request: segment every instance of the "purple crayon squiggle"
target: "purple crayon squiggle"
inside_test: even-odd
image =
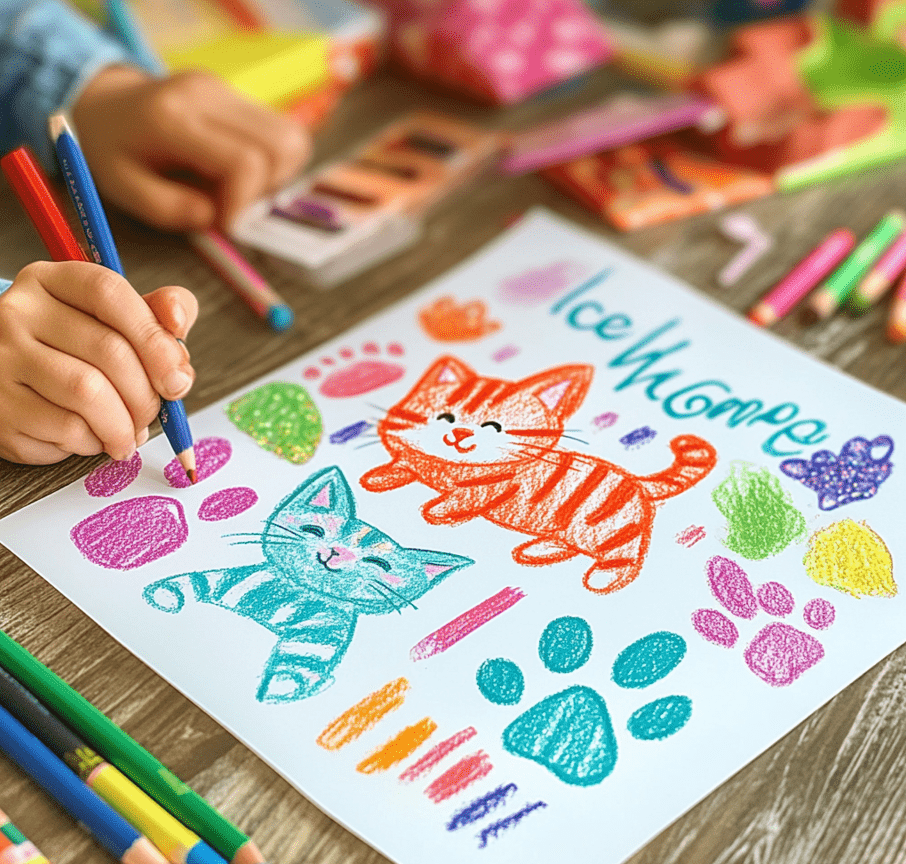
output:
[[[532,812],[540,808],[545,808],[549,805],[542,801],[536,801],[525,806],[517,812],[512,814],[485,827],[477,836],[480,842],[478,848],[486,848],[489,837],[496,839],[499,834],[517,825],[528,815]]]
[[[111,504],[78,523],[69,533],[72,541],[83,556],[93,563],[106,568],[122,570],[134,569],[171,554],[183,545],[188,536],[188,527],[182,505],[175,499],[163,496],[144,496]]]
[[[657,433],[648,426],[643,426],[628,433],[618,440],[628,449],[636,448],[651,441],[656,437]]]
[[[480,820],[502,804],[517,791],[516,783],[509,783],[498,787],[486,794],[471,802],[452,816],[446,826],[446,831],[454,831]]]
[[[514,345],[507,345],[498,350],[493,354],[491,355],[491,359],[497,362],[502,362],[519,354],[521,349]]]
[[[354,439],[359,436],[373,426],[369,421],[362,420],[349,425],[333,433],[329,437],[330,444],[342,444]]]
[[[197,465],[197,482],[200,482],[218,471],[225,466],[232,456],[232,446],[227,439],[213,436],[200,439],[195,443],[194,449]],[[187,488],[192,485],[180,463],[175,458],[164,467],[164,474],[170,486],[174,488]]]
[[[597,430],[602,430],[612,426],[618,421],[618,415],[614,412],[605,412],[595,417],[592,422]]]
[[[802,613],[806,624],[812,628],[821,630],[829,628],[834,622],[835,618],[835,607],[829,602],[821,598],[814,598],[806,603]]]
[[[526,304],[532,304],[544,302],[556,296],[584,274],[585,268],[576,262],[565,260],[541,267],[530,269],[501,281],[499,287],[501,298],[508,302]]]
[[[121,461],[111,460],[97,467],[85,478],[84,483],[87,493],[93,497],[111,497],[126,488],[137,478],[142,466],[142,460],[140,454],[137,450],[129,460]]]
[[[792,683],[824,657],[824,649],[820,642],[810,635],[782,622],[774,622],[764,627],[754,638],[745,650],[744,657],[749,669],[757,676],[770,685],[775,687],[786,686]]]
[[[206,498],[202,503],[198,512],[198,518],[203,521],[219,521],[231,518],[244,512],[256,504],[258,500],[258,495],[254,490],[248,487],[231,487],[214,493]]]

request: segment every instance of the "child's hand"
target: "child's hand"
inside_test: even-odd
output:
[[[164,287],[142,298],[120,275],[98,265],[81,262],[37,262],[22,269],[12,285],[0,297],[0,457],[17,462],[42,465],[57,462],[71,454],[94,455],[105,452],[120,460],[129,458],[148,437],[148,427],[160,410],[159,394],[169,399],[181,398],[190,388],[195,376],[185,351],[173,337],[184,338],[197,317],[197,303],[192,293],[181,287]]]
[[[255,199],[284,185],[300,168],[309,156],[310,146],[307,132],[293,120],[243,98],[214,76],[199,72],[185,73],[159,80],[131,67],[106,67],[90,82],[72,109],[73,122],[96,183],[103,196],[139,219],[164,230],[198,231],[217,223],[226,228],[238,213]]]

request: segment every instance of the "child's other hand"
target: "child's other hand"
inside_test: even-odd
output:
[[[311,152],[307,132],[295,121],[245,99],[216,77],[198,71],[157,80],[132,67],[107,67],[90,82],[72,109],[73,122],[96,183],[103,196],[139,219],[167,231],[199,231],[216,223],[227,228],[238,213],[255,199],[284,185],[302,166]]]
[[[197,302],[189,290],[167,286],[141,298],[124,278],[98,265],[81,262],[37,262],[22,269],[12,285],[0,297],[0,458],[31,464],[51,464],[72,454],[95,455],[104,452],[119,460],[129,458],[148,437],[148,427],[160,410],[159,394],[169,399],[181,398],[190,388],[195,377],[186,352],[173,337],[184,338],[197,317]]]

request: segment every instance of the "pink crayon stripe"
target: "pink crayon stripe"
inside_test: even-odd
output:
[[[488,756],[484,751],[480,750],[478,752],[461,760],[441,775],[426,788],[425,793],[434,803],[439,803],[452,797],[487,775],[494,768]]]
[[[414,662],[443,652],[506,610],[526,596],[520,588],[507,587],[459,616],[424,638],[410,650],[410,659]]]
[[[398,778],[403,782],[411,782],[426,773],[434,767],[451,752],[473,737],[477,734],[475,728],[470,726],[460,731],[436,745],[421,758],[406,769]]]

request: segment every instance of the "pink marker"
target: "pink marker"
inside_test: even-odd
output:
[[[761,326],[767,327],[771,326],[783,317],[847,256],[855,245],[856,239],[852,231],[845,228],[840,228],[829,234],[821,244],[805,258],[761,300],[748,313],[749,320]]]
[[[628,95],[619,96],[595,108],[572,115],[561,121],[542,125],[516,136],[512,149],[501,163],[502,171],[515,174],[532,171],[563,163],[587,154],[610,150],[662,134],[697,125],[704,130],[714,130],[723,124],[722,111],[711,101],[693,94],[659,94],[654,96]]]
[[[906,232],[903,232],[891,245],[877,262],[871,271],[852,293],[848,300],[848,308],[857,315],[865,312],[886,294],[902,271],[906,268]]]

